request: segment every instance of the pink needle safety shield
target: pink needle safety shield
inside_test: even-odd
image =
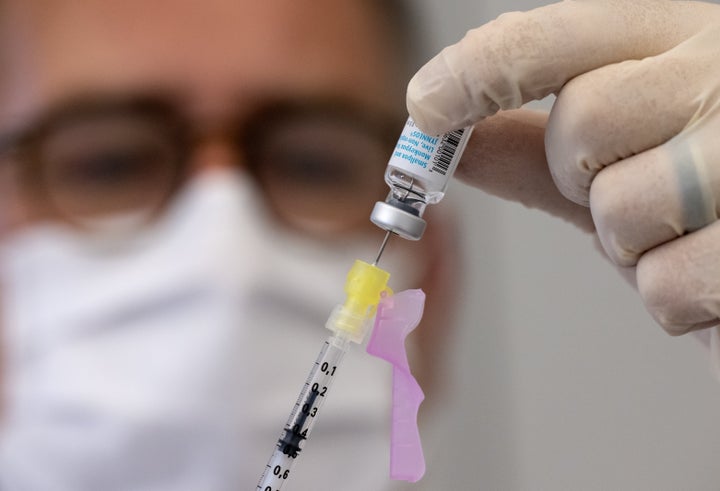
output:
[[[390,462],[390,479],[416,482],[425,474],[425,461],[417,424],[417,416],[419,407],[424,398],[424,394],[410,370],[405,345],[405,340],[409,333],[415,329],[422,317],[425,298],[425,294],[420,290],[408,290],[389,296],[385,296],[378,305],[374,328],[367,346],[367,353],[388,361],[393,367],[393,395]]]

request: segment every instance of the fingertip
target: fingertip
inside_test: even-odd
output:
[[[452,129],[450,121],[440,112],[431,107],[427,107],[422,101],[410,100],[408,98],[407,105],[408,113],[420,130],[429,135],[439,135],[447,132]]]
[[[428,134],[439,134],[439,132],[435,131],[436,124],[432,124],[435,118],[429,117],[428,112],[425,107],[421,98],[418,94],[418,90],[413,84],[413,79],[408,86],[407,92],[406,103],[408,113],[419,129]]]
[[[406,98],[406,103],[409,115],[413,118],[417,126],[424,132],[431,135],[444,133],[452,129],[453,121],[449,114],[450,102],[447,97],[448,91],[447,86],[449,81],[448,68],[441,53],[433,58],[414,75],[408,84]]]

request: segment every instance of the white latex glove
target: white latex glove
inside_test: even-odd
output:
[[[523,13],[511,13],[470,32],[458,43],[445,49],[417,73],[408,86],[407,107],[419,127],[432,135],[479,121],[458,173],[472,184],[503,197],[547,210],[597,234],[610,259],[636,278],[638,289],[649,312],[672,335],[717,324],[720,320],[720,224],[717,220],[720,196],[720,6],[707,3],[654,0],[570,0]],[[521,110],[493,113],[514,108],[556,92],[557,100],[549,117]]]

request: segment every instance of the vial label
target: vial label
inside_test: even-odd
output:
[[[439,190],[444,188],[448,180],[452,175],[459,159],[458,148],[465,143],[463,137],[466,129],[462,128],[439,136],[429,136],[417,128],[412,118],[408,118],[397,144],[389,161],[389,165],[398,168],[411,175],[422,179],[430,190]]]

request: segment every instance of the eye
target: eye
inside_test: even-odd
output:
[[[305,118],[298,117],[267,127],[257,140],[248,143],[248,153],[249,165],[271,207],[282,220],[304,229],[325,230],[356,227],[360,224],[369,223],[368,215],[374,201],[382,198],[388,191],[383,179],[383,175],[389,152],[385,142],[366,129],[347,121],[321,117]]]
[[[56,130],[45,139],[37,152],[39,180],[51,205],[57,212],[74,221],[79,221],[126,213],[145,212],[152,214],[166,201],[177,184],[183,157],[180,143],[174,141],[170,131],[156,121],[130,117],[108,118],[77,122]]]
[[[51,171],[50,176],[54,186],[62,186],[85,187],[87,191],[92,192],[95,187],[111,188],[115,186],[124,186],[132,182],[136,183],[153,172],[165,157],[161,149],[147,143],[136,142],[122,147],[118,146],[106,148],[90,149],[71,156],[66,156],[62,162],[56,162]]]
[[[331,155],[329,149],[323,154],[319,149],[299,148],[287,148],[268,155],[264,165],[268,166],[266,172],[273,171],[275,179],[291,181],[296,185],[302,185],[316,187],[350,185],[354,178],[358,178],[360,173],[354,167],[355,163],[344,155],[336,153]]]

